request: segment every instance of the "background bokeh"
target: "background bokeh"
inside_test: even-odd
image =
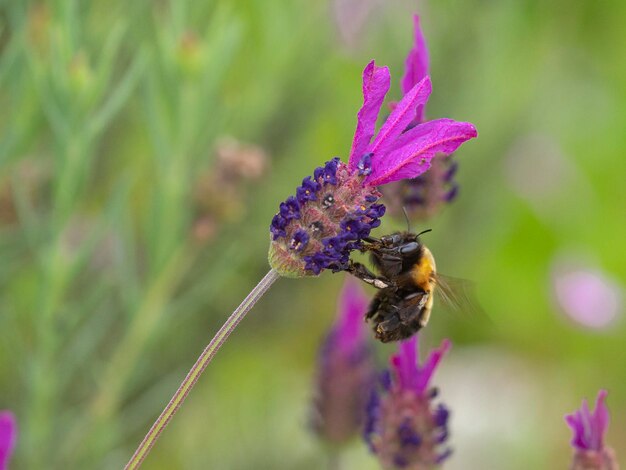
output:
[[[370,59],[390,66],[394,84],[389,98],[398,99],[404,58],[411,44],[412,12],[419,11],[430,48],[434,90],[427,112],[431,118],[444,116],[475,123],[480,137],[458,150],[460,194],[456,202],[427,224],[434,230],[425,237],[443,273],[474,280],[487,317],[467,317],[436,310],[421,343],[424,350],[449,336],[455,345],[436,376],[443,400],[453,408],[450,469],[565,469],[570,458],[570,433],[562,416],[607,387],[612,418],[608,441],[626,459],[626,361],[624,307],[626,216],[626,3],[523,0],[362,1],[192,0],[60,0],[44,2],[1,0],[0,9],[0,408],[16,412],[21,430],[12,469],[120,468],[223,320],[267,270],[268,224],[278,205],[313,168],[334,155],[347,156],[361,98],[360,72]],[[332,321],[343,275],[326,274],[309,280],[279,280],[228,341],[146,461],[146,469],[324,469],[326,452],[306,427],[317,346]],[[570,273],[587,273],[600,287],[589,294],[587,311],[573,312],[567,301],[588,287],[567,281]],[[357,441],[344,454],[345,469],[378,468],[362,443]],[[403,228],[404,222],[387,219],[377,233]],[[376,348],[381,365],[395,348],[381,345]]]

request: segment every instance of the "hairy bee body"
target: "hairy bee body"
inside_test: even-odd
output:
[[[380,275],[373,274],[364,266],[358,263],[351,263],[349,271],[364,281],[379,288],[369,307],[366,318],[372,325],[376,337],[383,342],[397,341],[410,337],[426,325],[430,317],[433,304],[433,295],[436,285],[436,266],[434,258],[429,249],[419,242],[418,235],[408,232],[390,234],[377,239],[369,238],[363,250],[371,253],[371,261]]]

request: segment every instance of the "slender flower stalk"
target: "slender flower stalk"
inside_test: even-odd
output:
[[[219,349],[239,323],[271,286],[280,276],[275,270],[271,269],[230,316],[199,357],[168,404],[150,429],[125,467],[126,470],[138,469],[148,454],[161,433],[178,410],[201,375]]]
[[[334,447],[340,447],[361,433],[365,415],[365,406],[375,381],[374,363],[368,340],[368,334],[363,318],[370,300],[356,279],[347,277],[338,302],[337,319],[324,340],[320,349],[316,381],[316,393],[313,406],[312,426],[317,435],[325,442]]]
[[[351,251],[360,248],[362,240],[378,225],[386,207],[376,203],[381,196],[378,186],[406,178],[413,178],[427,171],[436,154],[451,154],[464,142],[478,135],[472,124],[448,119],[440,119],[422,123],[411,128],[419,109],[425,105],[431,92],[430,77],[425,77],[406,94],[376,134],[376,123],[381,107],[390,85],[390,75],[387,67],[377,67],[372,60],[363,71],[363,105],[357,115],[357,124],[348,163],[341,162],[339,158],[334,158],[303,179],[294,196],[287,198],[280,206],[270,225],[271,240],[269,254],[270,271],[231,316],[204,351],[128,463],[126,469],[138,468],[201,374],[233,329],[279,276],[290,277],[316,276],[328,268],[334,272],[346,269]]]
[[[411,338],[399,344],[399,353],[391,358],[391,374],[383,374],[382,393],[373,393],[368,408],[368,417],[364,433],[365,439],[373,453],[377,456],[383,468],[419,470],[431,469],[442,463],[450,454],[451,450],[442,446],[448,437],[448,425],[449,411],[443,404],[434,405],[433,401],[439,392],[430,386],[430,381],[439,363],[451,346],[449,341],[445,340],[438,349],[432,351],[424,363],[420,365],[417,352],[418,342],[418,333]]]
[[[587,400],[583,400],[581,408],[570,415],[566,415],[565,420],[572,430],[574,434],[571,444],[574,449],[574,455],[570,470],[620,470],[614,451],[605,444],[605,435],[607,431],[609,422],[609,412],[605,402],[607,395],[607,390],[599,390],[594,411],[590,410]]]
[[[0,411],[0,470],[7,470],[9,461],[13,452],[16,440],[17,428],[15,417],[10,411]]]

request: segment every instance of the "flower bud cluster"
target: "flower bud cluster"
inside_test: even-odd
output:
[[[272,241],[270,251],[270,265],[284,276],[299,277],[309,275],[317,275],[324,269],[341,270],[346,268],[351,250],[360,248],[362,239],[369,236],[371,230],[381,224],[380,219],[386,211],[382,204],[376,204],[381,195],[376,188],[363,184],[367,171],[350,172],[345,164],[335,157],[322,167],[316,168],[313,175],[304,178],[301,185],[296,189],[296,195],[288,198],[280,204],[279,211],[272,220],[270,227]]]
[[[407,211],[409,217],[413,220],[426,220],[432,217],[441,209],[443,205],[452,202],[457,196],[459,187],[454,178],[458,168],[458,163],[450,156],[443,156],[433,159],[429,171],[413,179],[393,183],[382,187],[382,192],[390,214],[397,217],[402,216],[403,209]]]
[[[429,381],[443,355],[449,348],[449,342],[445,342],[440,348],[432,352],[424,365],[417,364],[416,347],[416,336],[400,344],[400,353],[392,358],[393,374],[387,373],[382,376],[380,390],[373,393],[367,408],[367,415],[364,432],[365,441],[385,469],[407,469],[416,470],[429,469],[440,464],[451,454],[451,450],[443,446],[449,435],[448,428],[449,410],[442,404],[433,404],[438,391],[429,385]]]

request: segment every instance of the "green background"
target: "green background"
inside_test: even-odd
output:
[[[397,100],[405,55],[411,45],[413,12],[419,10],[430,49],[433,89],[427,115],[474,122],[480,137],[458,150],[460,196],[426,226],[434,229],[425,238],[443,273],[474,280],[488,317],[466,317],[435,310],[422,342],[423,351],[449,336],[455,345],[435,376],[443,400],[452,407],[451,444],[457,450],[446,469],[565,469],[570,459],[570,433],[562,417],[606,387],[612,420],[607,440],[620,456],[626,456],[626,388],[623,307],[614,324],[602,330],[586,330],[561,315],[553,299],[551,275],[559,258],[588,263],[623,285],[626,281],[626,64],[626,2],[478,0],[354,2],[353,13],[337,19],[338,3],[266,0],[187,1],[103,0],[34,2],[2,0],[0,6],[0,408],[16,412],[21,430],[12,468],[121,468],[209,339],[231,311],[267,270],[268,225],[279,204],[314,167],[336,155],[347,158],[361,97],[360,71],[371,58],[390,67],[393,84],[389,99]],[[334,317],[343,275],[324,274],[318,278],[278,281],[224,346],[145,463],[145,468],[324,469],[326,452],[306,426],[318,344]],[[192,228],[199,211],[194,192],[201,175],[214,169],[216,141],[226,135],[265,149],[270,165],[261,180],[245,181],[213,207],[216,235],[200,244]],[[345,469],[378,468],[363,444],[356,439],[342,458]],[[371,3],[376,7],[349,42],[339,33],[357,25],[361,9]],[[404,227],[404,222],[386,218],[378,234]],[[376,347],[381,365],[395,348],[387,345]]]

